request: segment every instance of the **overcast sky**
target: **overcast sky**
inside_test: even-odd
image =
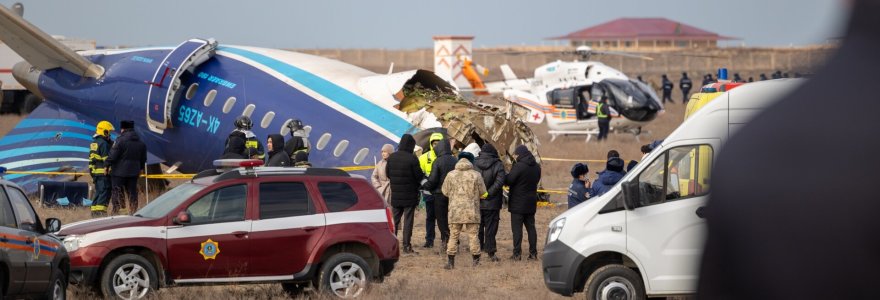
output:
[[[724,35],[738,37],[748,46],[782,46],[820,43],[840,35],[847,13],[846,0],[748,0],[726,1],[700,0],[510,0],[493,1],[473,0],[423,1],[415,0],[323,0],[231,1],[161,0],[139,1],[107,0],[20,0],[25,6],[25,18],[50,34],[93,39],[100,45],[127,45],[131,46],[174,45],[191,37],[212,37],[223,43],[278,48],[432,48],[431,35],[476,35],[475,47],[531,44],[554,44],[545,38],[564,34],[622,17],[664,17]],[[16,1],[0,0],[7,8]]]

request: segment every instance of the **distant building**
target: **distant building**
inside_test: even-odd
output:
[[[736,40],[737,38],[729,37],[664,18],[621,18],[612,21],[570,33],[564,36],[549,38],[556,40],[569,40],[572,46],[589,46],[594,48],[640,50],[688,48],[715,48],[719,40]]]

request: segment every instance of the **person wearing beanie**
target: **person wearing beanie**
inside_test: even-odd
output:
[[[307,168],[311,167],[312,165],[309,161],[309,152],[303,152],[305,151],[301,152],[298,152],[294,154],[294,159],[293,161],[294,167],[298,167]]]
[[[466,159],[473,164],[473,163],[475,159],[475,155],[471,153],[466,151],[463,151],[459,153],[457,157],[459,160],[463,158]]]
[[[465,232],[469,241],[469,249],[472,256],[473,266],[479,265],[481,249],[478,237],[478,230],[480,221],[479,208],[481,195],[487,192],[480,173],[474,170],[472,163],[473,159],[473,154],[462,151],[459,155],[459,159],[454,169],[448,173],[441,186],[442,194],[447,196],[449,200],[449,210],[448,219],[450,231],[449,239],[446,245],[447,260],[446,269],[453,269],[458,247],[459,235]],[[438,163],[443,158],[438,157]]]
[[[521,260],[522,229],[524,225],[528,234],[529,248],[529,260],[537,260],[537,235],[535,227],[535,216],[538,198],[537,189],[541,176],[541,167],[534,156],[525,145],[518,145],[514,151],[515,161],[510,172],[505,178],[505,185],[509,186],[509,202],[508,209],[511,215],[511,224],[513,236],[513,260]]]
[[[399,143],[397,151],[389,155],[385,167],[385,173],[389,180],[390,190],[390,203],[392,210],[396,235],[403,228],[403,236],[398,235],[401,239],[403,246],[402,251],[405,253],[416,254],[411,245],[411,240],[415,209],[419,203],[420,197],[419,187],[425,176],[420,167],[418,158],[412,153],[416,142],[412,135],[408,134],[404,134]],[[401,221],[405,222],[403,227]]]
[[[112,213],[117,214],[120,209],[126,208],[126,203],[125,199],[127,193],[128,199],[128,214],[133,215],[138,209],[138,201],[137,182],[147,160],[147,153],[146,146],[140,139],[134,129],[134,121],[126,120],[120,122],[121,134],[111,148],[106,162],[110,167],[112,187]]]
[[[504,178],[506,174],[504,166],[499,157],[497,150],[489,143],[485,143],[481,148],[474,164],[475,168],[480,174],[487,189],[486,193],[482,195],[480,203],[480,225],[478,233],[481,249],[488,254],[488,259],[494,263],[500,260],[495,254],[497,250],[496,243],[496,237],[500,220],[500,211],[502,207]]]
[[[391,193],[390,188],[390,181],[387,175],[386,170],[387,161],[390,155],[395,151],[391,144],[384,144],[381,149],[381,155],[382,159],[377,162],[371,176],[371,182],[373,186],[383,198],[387,206],[390,206]]]
[[[589,192],[590,184],[585,175],[590,171],[587,165],[581,163],[577,163],[572,168],[571,173],[573,180],[568,190],[568,208],[570,209],[575,206],[586,201],[590,196]]]
[[[639,162],[634,160],[631,160],[627,165],[626,169],[626,173],[628,173],[633,169],[636,167]]]
[[[606,163],[606,168],[593,183],[590,192],[591,197],[598,197],[610,190],[616,183],[622,179],[625,174],[624,171],[624,161],[618,157],[611,157]]]

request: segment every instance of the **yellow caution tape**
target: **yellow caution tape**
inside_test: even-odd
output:
[[[558,194],[566,194],[569,192],[566,190],[547,190],[539,189],[538,192],[541,193]]]
[[[376,167],[374,166],[348,166],[346,167],[338,167],[335,169],[339,169],[345,171],[357,171],[374,169]]]

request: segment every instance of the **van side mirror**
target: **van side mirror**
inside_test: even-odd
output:
[[[173,218],[173,223],[179,225],[186,225],[191,223],[192,216],[191,215],[188,211],[182,211],[177,214],[177,216]]]
[[[627,210],[632,210],[638,207],[639,200],[639,182],[636,180],[631,180],[633,181],[623,182],[621,185],[624,197],[624,205]]]
[[[47,233],[54,233],[60,231],[61,227],[61,222],[59,219],[55,218],[49,218],[45,220],[45,228]]]

